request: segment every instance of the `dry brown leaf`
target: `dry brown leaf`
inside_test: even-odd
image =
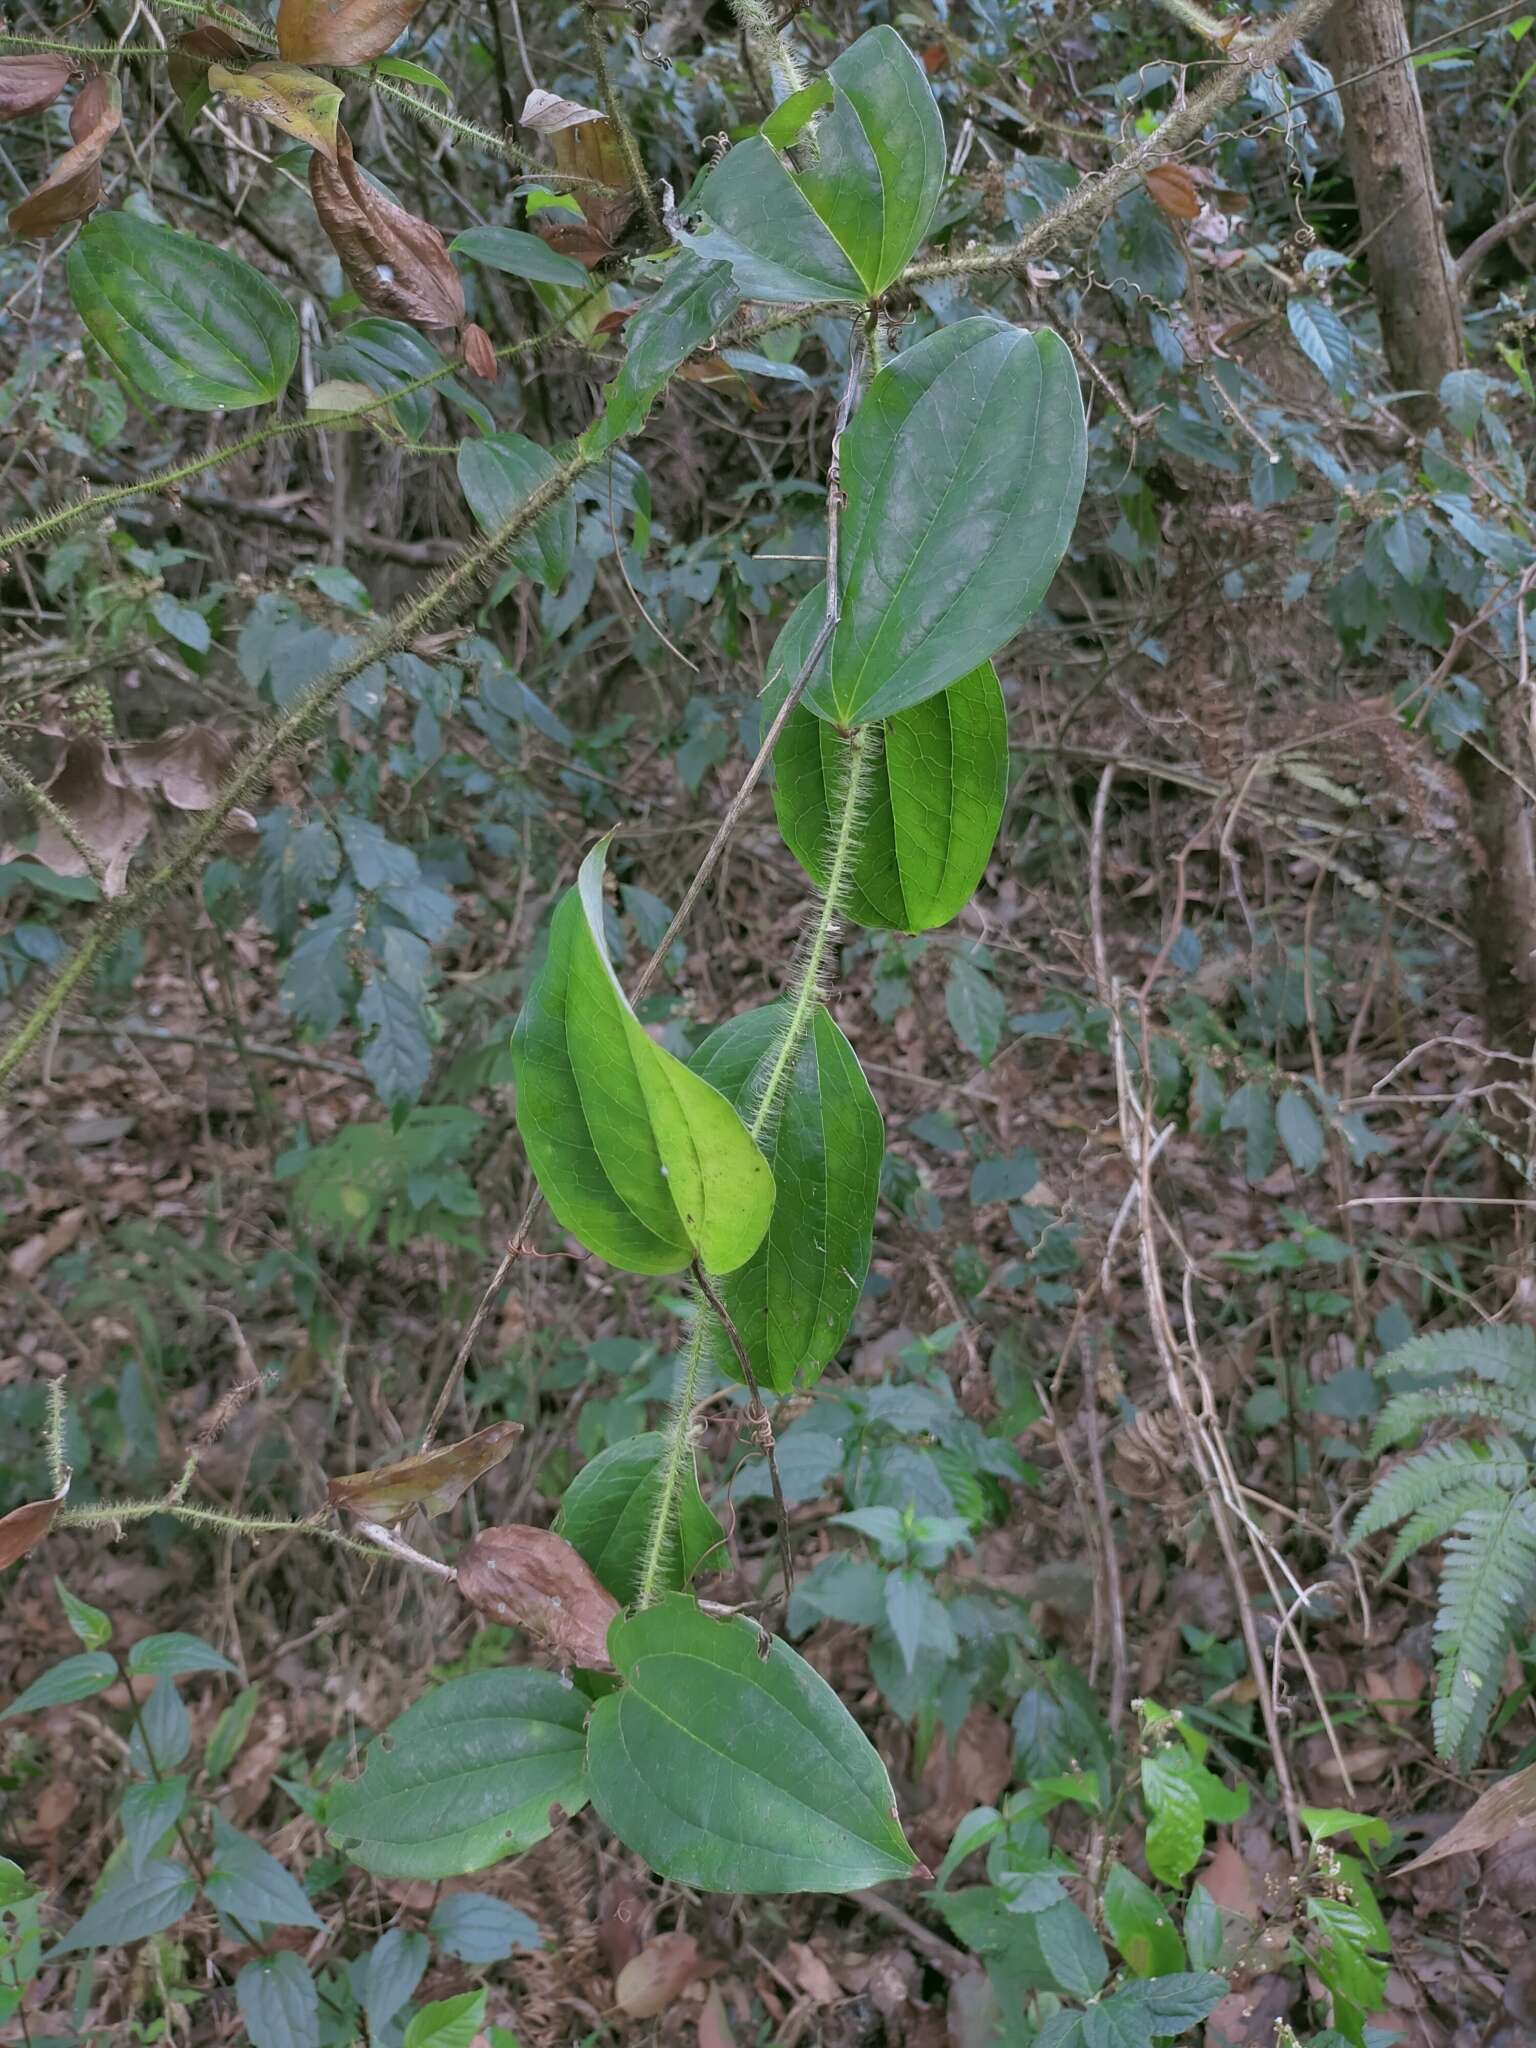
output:
[[[524,1429],[520,1423],[502,1421],[462,1441],[365,1472],[327,1479],[327,1490],[330,1503],[390,1528],[418,1508],[428,1516],[444,1513],[458,1502],[471,1485],[505,1458]]]
[[[200,724],[172,728],[155,740],[122,745],[117,752],[118,769],[126,785],[142,789],[157,789],[174,808],[191,811],[207,809],[215,802],[233,751],[231,743],[213,727]]]
[[[1458,1854],[1478,1854],[1496,1846],[1536,1818],[1536,1765],[1531,1765],[1490,1787],[1438,1841],[1406,1864],[1399,1866],[1396,1875],[1404,1875]]]
[[[637,1955],[643,1945],[642,1927],[646,1909],[646,1900],[625,1877],[615,1877],[606,1884],[600,1902],[596,1925],[596,1935],[610,1974],[617,1977],[625,1965]]]
[[[673,1932],[656,1936],[620,1971],[615,1988],[616,2006],[630,2017],[642,2019],[657,2017],[681,1994],[699,1973],[700,1959],[696,1940],[686,1933]]]
[[[88,1210],[82,1206],[64,1211],[43,1231],[29,1238],[11,1252],[9,1259],[9,1271],[18,1279],[30,1281],[73,1244],[80,1234],[87,1219]]]
[[[684,380],[725,391],[754,411],[763,409],[763,402],[740,372],[719,354],[705,353],[692,358],[682,365],[679,373]]]
[[[1259,1881],[1233,1843],[1224,1839],[1218,1841],[1198,1879],[1218,1908],[1257,1921],[1260,1911]]]
[[[791,1940],[786,1946],[785,1957],[790,1975],[807,1997],[820,2007],[841,2003],[845,1994],[823,1959],[806,1943]]]
[[[73,823],[78,836],[102,862],[104,894],[115,897],[124,891],[129,862],[148,832],[153,812],[141,794],[125,785],[105,743],[100,738],[81,736],[70,739],[45,789]],[[40,820],[31,856],[60,875],[82,876],[90,872],[78,851],[48,819]],[[6,849],[0,858],[10,858],[16,849]]]
[[[726,2005],[721,1990],[717,1986],[710,1988],[699,2017],[697,2035],[697,2048],[737,2048],[736,2038],[731,2027]]]
[[[294,63],[266,61],[253,64],[238,73],[219,63],[210,64],[206,78],[211,91],[244,100],[261,118],[319,152],[332,163],[336,162],[338,118],[343,95],[341,87]]]
[[[618,1603],[600,1584],[575,1548],[553,1532],[526,1525],[508,1525],[485,1530],[467,1546],[455,1569],[459,1590],[471,1604],[494,1620],[529,1632],[557,1653],[563,1662],[591,1669],[613,1669],[606,1645],[608,1627],[620,1612]]]
[[[258,53],[212,21],[204,21],[179,37],[168,53],[167,68],[169,79],[189,124],[211,97],[208,76],[212,64],[238,64],[253,57]]]
[[[276,25],[280,56],[289,63],[349,66],[365,64],[385,54],[419,10],[423,0],[281,0]]]
[[[1202,204],[1193,177],[1184,166],[1169,163],[1156,166],[1147,172],[1145,181],[1149,195],[1160,210],[1172,218],[1191,221],[1198,217]]]
[[[15,118],[43,110],[59,96],[75,72],[76,66],[68,57],[53,53],[29,53],[0,59],[0,120]]]
[[[620,137],[603,113],[537,90],[529,95],[521,117],[523,125],[550,137],[556,169],[566,176],[594,181],[610,190],[583,189],[577,194],[581,218],[562,208],[545,208],[529,217],[529,225],[552,247],[591,268],[610,254],[634,213],[636,204]]]
[[[0,1571],[20,1560],[46,1535],[68,1492],[67,1484],[57,1495],[47,1500],[23,1504],[0,1519]]]
[[[102,196],[100,161],[108,142],[122,124],[121,90],[115,78],[99,76],[86,81],[71,106],[69,123],[73,146],[58,162],[43,183],[8,212],[10,232],[23,237],[41,237],[84,218],[99,204]]]
[[[606,118],[600,110],[587,107],[540,89],[533,89],[527,96],[520,115],[520,124],[541,133],[553,133],[566,128]]]
[[[431,328],[460,328],[465,311],[462,281],[438,229],[395,204],[367,180],[355,162],[346,129],[338,127],[335,163],[316,152],[309,161],[310,188],[321,226],[334,247],[349,282],[369,311]]]
[[[462,354],[465,365],[470,374],[484,381],[493,381],[497,374],[497,359],[494,345],[485,330],[477,324],[471,323],[464,328],[462,339]]]

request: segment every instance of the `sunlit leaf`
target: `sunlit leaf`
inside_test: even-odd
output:
[[[563,1494],[556,1529],[579,1551],[602,1584],[619,1601],[629,1605],[639,1597],[643,1563],[662,1478],[662,1462],[666,1440],[660,1432],[645,1432],[608,1446],[581,1469]],[[662,1590],[679,1590],[711,1554],[723,1562],[721,1525],[701,1496],[691,1446],[686,1455],[673,1517],[675,1529],[662,1554]]]
[[[263,61],[236,73],[220,62],[209,66],[206,80],[211,91],[242,100],[263,119],[316,150],[333,164],[337,157],[337,119],[343,96],[341,87],[300,66],[285,62]]]

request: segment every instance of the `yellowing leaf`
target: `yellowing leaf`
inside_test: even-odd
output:
[[[333,164],[337,158],[337,123],[343,93],[339,86],[298,65],[282,61],[259,62],[238,73],[219,63],[210,64],[207,76],[209,89],[246,102],[263,119],[323,154]]]
[[[522,1432],[522,1424],[502,1421],[462,1441],[357,1474],[329,1478],[326,1491],[332,1504],[386,1526],[393,1526],[417,1508],[428,1515],[442,1514],[454,1505],[474,1482],[505,1458]]]
[[[281,0],[276,25],[280,55],[288,63],[348,66],[365,64],[385,54],[419,10],[423,0]]]

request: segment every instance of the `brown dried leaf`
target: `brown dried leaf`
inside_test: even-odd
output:
[[[337,158],[333,164],[317,151],[309,162],[310,188],[321,226],[335,248],[347,279],[369,311],[432,328],[458,328],[464,320],[465,305],[462,282],[438,230],[387,199],[357,168],[346,130],[337,128]]]
[[[185,119],[190,123],[207,103],[210,97],[208,74],[211,65],[242,63],[258,53],[212,21],[204,21],[180,36],[169,51],[167,65],[169,79],[181,105]]]
[[[276,25],[280,56],[289,63],[349,66],[365,64],[385,54],[419,10],[423,0],[281,0]]]
[[[70,740],[45,788],[74,824],[78,837],[96,854],[102,865],[104,894],[115,897],[124,891],[129,862],[148,832],[153,812],[139,792],[127,788],[103,740],[85,735]],[[79,852],[48,819],[40,820],[31,856],[58,874],[79,877],[90,872]],[[0,853],[0,860],[14,856],[14,847]]]
[[[210,90],[246,101],[260,117],[336,162],[338,118],[343,95],[341,87],[298,65],[281,61],[257,63],[238,73],[217,62],[209,67],[207,80]]]
[[[57,1495],[47,1500],[23,1504],[0,1519],[0,1570],[7,1568],[25,1556],[47,1533],[68,1492],[67,1484]]]
[[[70,132],[74,146],[61,158],[47,178],[8,213],[10,231],[17,236],[40,237],[88,216],[102,198],[100,161],[106,146],[122,123],[121,93],[116,79],[100,76],[89,79],[76,96],[70,111]]]
[[[522,124],[550,137],[556,169],[564,175],[608,186],[610,191],[580,190],[581,219],[562,208],[545,208],[530,216],[529,225],[552,247],[591,268],[610,254],[634,213],[636,204],[619,135],[603,113],[537,90],[529,95],[522,112]]]
[[[1494,1847],[1536,1819],[1536,1765],[1531,1765],[1490,1787],[1440,1839],[1411,1861],[1398,1867],[1397,1875],[1404,1875],[1458,1854],[1477,1854]]]
[[[845,1994],[823,1959],[806,1942],[792,1941],[786,1945],[785,1962],[789,1974],[800,1989],[815,2005],[822,2006],[842,2003]]]
[[[527,96],[520,117],[520,124],[541,133],[551,134],[572,126],[607,119],[600,110],[586,107],[541,89],[533,89]]]
[[[519,1423],[502,1421],[458,1443],[398,1461],[368,1472],[330,1478],[326,1487],[331,1504],[391,1528],[417,1508],[429,1516],[443,1513],[455,1505],[472,1484],[507,1457],[524,1427]]]
[[[1168,216],[1182,220],[1195,220],[1201,211],[1201,202],[1194,179],[1185,167],[1175,164],[1161,164],[1148,171],[1145,181],[1149,195],[1157,206]]]
[[[657,2017],[681,1994],[699,1973],[700,1959],[696,1940],[686,1933],[673,1932],[656,1936],[620,1972],[615,1985],[615,2004],[630,2017],[642,2019]]]
[[[1199,1879],[1216,1905],[1223,1910],[1256,1921],[1260,1913],[1260,1893],[1258,1877],[1250,1868],[1237,1847],[1230,1840],[1222,1839],[1217,1842],[1206,1865],[1199,1873]]]
[[[682,365],[679,374],[685,380],[727,392],[754,411],[763,409],[763,402],[740,372],[717,353],[706,353],[691,358]]]
[[[46,109],[59,95],[76,71],[75,62],[59,53],[29,53],[0,59],[0,120],[15,118]]]
[[[524,1525],[509,1525],[486,1530],[468,1545],[458,1561],[456,1575],[460,1591],[471,1604],[496,1621],[528,1631],[557,1653],[564,1663],[600,1670],[612,1669],[606,1641],[609,1626],[620,1611],[618,1603],[597,1580],[575,1548],[553,1532]]]
[[[732,2029],[724,1998],[718,1987],[710,1987],[698,2021],[698,2048],[737,2048],[736,2038]]]
[[[496,351],[489,335],[477,324],[471,323],[465,327],[462,337],[462,354],[465,365],[470,374],[484,381],[493,381],[498,373]]]
[[[173,807],[191,812],[209,808],[215,801],[234,750],[228,740],[214,728],[201,724],[173,728],[155,740],[122,746],[118,751],[118,764],[124,783],[134,788],[157,789]]]
[[[83,1229],[89,1213],[84,1206],[76,1206],[59,1214],[46,1230],[27,1239],[9,1254],[9,1270],[15,1278],[30,1281],[73,1244]]]

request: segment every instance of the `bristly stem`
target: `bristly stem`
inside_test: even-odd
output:
[[[664,247],[668,240],[655,194],[647,174],[633,127],[613,87],[603,40],[596,13],[591,5],[583,5],[583,16],[586,40],[602,107],[619,140],[633,189],[655,247]]]
[[[680,1372],[672,1410],[667,1426],[658,1487],[642,1565],[637,1605],[642,1608],[652,1605],[659,1592],[687,1460],[692,1457],[692,1421],[704,1360],[708,1321],[703,1303],[698,1301]]]
[[[54,798],[2,750],[0,750],[0,781],[42,818],[47,820],[82,860],[91,878],[99,885],[104,885],[105,872],[100,858],[80,834],[74,822]]]
[[[67,1491],[71,1476],[66,1453],[66,1381],[61,1377],[49,1381],[46,1397],[46,1427],[45,1450],[51,1486],[55,1497],[63,1496]]]
[[[787,1507],[778,1466],[772,1422],[766,1410],[746,1346],[724,1304],[699,1261],[695,1260],[692,1269],[696,1284],[725,1333],[750,1394],[745,1418],[757,1445],[765,1455],[776,1513],[783,1582],[783,1597],[786,1607],[794,1591],[795,1577]]]

